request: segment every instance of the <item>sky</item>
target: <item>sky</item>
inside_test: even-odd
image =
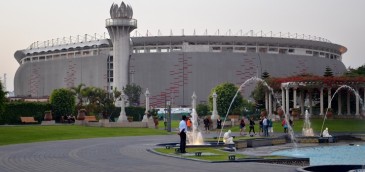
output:
[[[219,29],[219,34],[226,34],[230,30],[233,35],[241,30],[245,33],[252,30],[256,33],[263,31],[265,33],[272,31],[274,33],[298,33],[326,38],[332,42],[347,47],[348,51],[343,56],[343,62],[346,67],[356,68],[365,64],[365,54],[360,52],[365,49],[365,0],[359,0],[228,0],[129,0],[125,2],[132,6],[134,13],[134,17],[138,22],[137,32],[142,35],[146,35],[147,29],[150,35],[157,36],[159,30],[164,35],[169,35],[171,29],[174,35],[181,35],[183,29],[185,35],[192,35],[195,29],[196,35],[203,34],[207,30],[208,34],[215,35]],[[13,57],[16,50],[26,49],[32,43],[38,41],[42,42],[51,39],[95,33],[102,35],[107,31],[105,27],[105,19],[110,18],[109,10],[112,2],[120,4],[122,0],[17,0],[0,0],[0,75],[2,79],[5,72],[7,76],[7,90],[12,92],[14,76],[19,64]]]

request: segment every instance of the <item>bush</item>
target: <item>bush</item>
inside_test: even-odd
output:
[[[51,95],[50,100],[52,108],[52,112],[54,113],[55,119],[56,121],[60,121],[62,115],[70,115],[72,114],[74,109],[75,109],[75,98],[74,93],[70,90],[62,88],[60,89],[54,89]]]
[[[51,107],[49,103],[29,102],[8,102],[10,103],[5,103],[5,109],[4,113],[0,114],[0,124],[19,124],[21,123],[20,118],[21,116],[34,117],[36,121],[41,121],[43,120],[44,112],[48,110],[50,110]]]
[[[197,113],[199,117],[205,116],[208,115],[209,111],[209,108],[207,104],[198,104],[196,110]]]
[[[133,117],[133,121],[141,121],[143,117],[145,110],[145,108],[143,107],[126,107],[125,110],[127,116],[129,116]],[[120,107],[113,107],[115,108],[111,109],[111,118],[113,121],[115,117],[116,118],[119,117],[121,109]]]

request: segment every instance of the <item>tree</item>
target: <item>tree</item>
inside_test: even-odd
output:
[[[217,110],[219,115],[221,116],[226,115],[227,112],[232,100],[236,94],[238,89],[234,84],[230,83],[225,83],[221,84],[212,89],[210,94],[209,97],[209,105],[211,110],[213,106],[213,98],[212,96],[215,91],[218,96],[217,97]],[[235,109],[243,110],[242,109],[242,97],[240,93],[238,93],[230,109],[230,113],[231,112]]]
[[[263,83],[262,82],[258,82],[254,90],[252,91],[251,96],[255,101],[258,106],[258,107],[255,108],[260,109],[261,109],[261,105],[263,105],[265,101],[265,87]]]
[[[354,68],[349,67],[347,73],[346,71],[345,76],[365,76],[365,65],[363,65],[359,67],[356,69],[352,69]]]
[[[75,99],[74,94],[71,90],[63,88],[59,89],[57,89],[53,90],[51,94],[50,101],[53,113],[55,116],[56,120],[58,120],[60,119],[62,115],[68,115],[72,114],[75,107]]]
[[[196,108],[196,113],[197,111],[198,116],[204,116],[208,115],[209,109],[208,105],[206,104],[198,104]]]
[[[328,66],[327,65],[323,76],[328,77],[332,77],[333,75],[332,69]]]
[[[80,84],[79,85],[75,87],[71,87],[71,89],[74,93],[76,96],[78,100],[77,106],[77,110],[81,109],[83,105],[83,87],[85,87],[85,84],[82,83]]]
[[[262,79],[266,79],[270,77],[270,74],[266,71],[264,72],[263,72],[261,77]]]
[[[139,85],[133,84],[127,84],[125,88],[123,88],[124,93],[128,96],[128,99],[131,105],[134,106],[139,106],[140,102],[140,96],[142,93],[142,89]]]
[[[1,114],[4,112],[6,97],[4,96],[8,93],[4,91],[3,88],[1,81],[0,84],[0,114]]]

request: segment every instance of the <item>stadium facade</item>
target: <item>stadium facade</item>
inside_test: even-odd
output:
[[[342,75],[346,70],[345,66],[342,61],[342,56],[347,50],[344,46],[332,43],[322,38],[295,34],[276,35],[270,34],[255,34],[251,31],[247,34],[233,35],[206,35],[154,36],[140,36],[130,37],[130,32],[137,27],[137,20],[132,19],[133,12],[131,7],[123,3],[119,6],[114,4],[110,10],[111,18],[106,20],[106,25],[111,39],[106,36],[90,35],[55,39],[47,41],[33,43],[29,48],[16,51],[14,56],[20,65],[15,75],[14,82],[15,96],[39,97],[48,96],[54,89],[75,86],[82,83],[88,86],[100,87],[110,91],[115,87],[119,89],[129,83],[134,83],[141,86],[144,90],[148,88],[150,95],[150,106],[163,107],[167,100],[171,100],[175,106],[189,106],[191,102],[191,95],[195,92],[198,97],[198,102],[206,101],[211,89],[222,82],[228,82],[240,85],[246,80],[254,76],[261,76],[262,72],[267,72],[274,77],[282,77],[305,74],[323,75],[326,67],[330,67],[335,75]],[[247,97],[253,84],[247,90],[243,90]]]

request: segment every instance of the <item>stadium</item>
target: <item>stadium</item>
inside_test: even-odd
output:
[[[305,74],[323,75],[326,67],[330,67],[335,75],[342,75],[346,70],[345,66],[342,61],[342,55],[347,51],[346,47],[331,42],[323,38],[300,34],[280,33],[276,34],[250,31],[246,33],[240,32],[234,35],[229,33],[222,35],[218,33],[211,35],[206,34],[200,35],[183,35],[154,36],[134,34],[130,34],[137,26],[137,20],[133,19],[133,11],[131,7],[123,3],[119,6],[113,3],[110,12],[112,17],[106,20],[105,25],[110,35],[87,35],[54,39],[46,41],[38,41],[31,44],[28,48],[16,51],[14,56],[20,65],[15,75],[14,82],[15,97],[42,97],[49,96],[54,89],[75,86],[82,83],[88,86],[93,86],[103,88],[111,92],[115,88],[119,89],[128,84],[136,84],[142,87],[144,91],[148,88],[150,94],[150,105],[156,107],[164,107],[166,101],[172,101],[174,106],[190,106],[191,96],[194,91],[198,97],[198,102],[205,102],[212,88],[224,82],[234,83],[240,85],[246,80],[254,76],[261,76],[263,72],[267,72],[274,77],[282,77]],[[254,85],[252,83],[247,90],[243,90],[243,95],[248,96]]]

